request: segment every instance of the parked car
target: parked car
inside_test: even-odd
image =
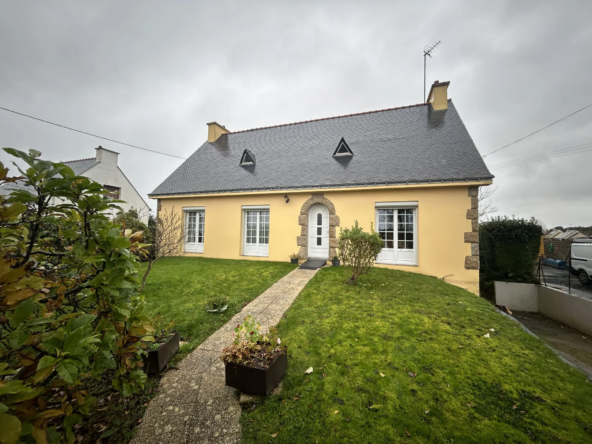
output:
[[[570,269],[571,273],[577,276],[579,281],[583,284],[587,284],[592,283],[592,243],[573,243],[571,247],[571,260]]]

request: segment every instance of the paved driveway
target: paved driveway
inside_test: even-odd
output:
[[[543,266],[543,270],[545,277],[544,281],[541,275],[541,285],[546,281],[547,285],[550,286],[559,288],[567,292],[569,285],[569,272],[566,270],[561,270],[548,266]],[[577,277],[572,275],[571,278],[571,294],[590,299],[592,299],[592,285],[583,285],[578,281]]]

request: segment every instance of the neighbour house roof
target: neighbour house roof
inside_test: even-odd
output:
[[[99,163],[95,158],[89,158],[83,159],[70,161],[66,161],[62,162],[68,166],[72,169],[75,175],[81,175],[92,167]],[[23,181],[18,181],[16,182],[3,184],[0,188],[0,195],[6,195],[10,194],[10,191],[17,189],[22,190],[26,190],[30,191],[32,189],[27,185],[25,185]]]
[[[580,238],[587,237],[579,231],[577,230],[570,230],[565,234],[567,234],[565,238],[568,239]]]
[[[70,167],[76,175],[80,175],[88,170],[92,167],[99,163],[94,156],[93,158],[89,158],[70,161],[64,161],[63,163]]]
[[[11,182],[5,183],[0,186],[0,195],[9,195],[12,190],[31,190],[31,188],[22,181],[19,181],[15,182]]]
[[[569,230],[567,231],[562,233],[554,237],[554,239],[559,239],[564,240],[578,238],[586,237],[586,236],[577,230]]]
[[[429,103],[276,126],[226,133],[214,142],[206,142],[149,195],[154,196],[283,189],[298,189],[396,184],[487,180],[493,178],[478,152],[453,103],[449,101],[447,110],[433,111]],[[240,165],[245,149],[257,159],[253,165]],[[352,155],[336,155],[342,138]]]

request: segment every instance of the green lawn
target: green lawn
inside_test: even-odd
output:
[[[150,273],[144,290],[148,313],[152,316],[160,315],[166,320],[174,320],[177,329],[187,343],[182,349],[182,353],[176,356],[176,360],[197,346],[223,325],[247,304],[296,267],[288,262],[284,263],[278,262],[216,259],[189,257],[172,257],[159,260]],[[208,313],[205,308],[206,301],[226,296],[231,301],[228,310],[221,315]]]
[[[501,315],[485,300],[434,278],[392,270],[374,269],[362,277],[358,286],[345,285],[343,268],[327,268],[321,270],[304,289],[279,324],[280,337],[289,346],[289,366],[280,396],[270,396],[253,411],[243,411],[243,442],[262,443],[326,442],[345,443],[435,442],[456,443],[532,442],[592,442],[592,386],[580,372],[564,364],[540,341],[524,332],[518,324]],[[315,368],[311,375],[304,374],[308,367]]]

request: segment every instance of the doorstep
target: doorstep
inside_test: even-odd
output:
[[[320,268],[326,265],[328,259],[309,259],[304,262],[304,263],[300,265],[299,269],[315,270]]]

